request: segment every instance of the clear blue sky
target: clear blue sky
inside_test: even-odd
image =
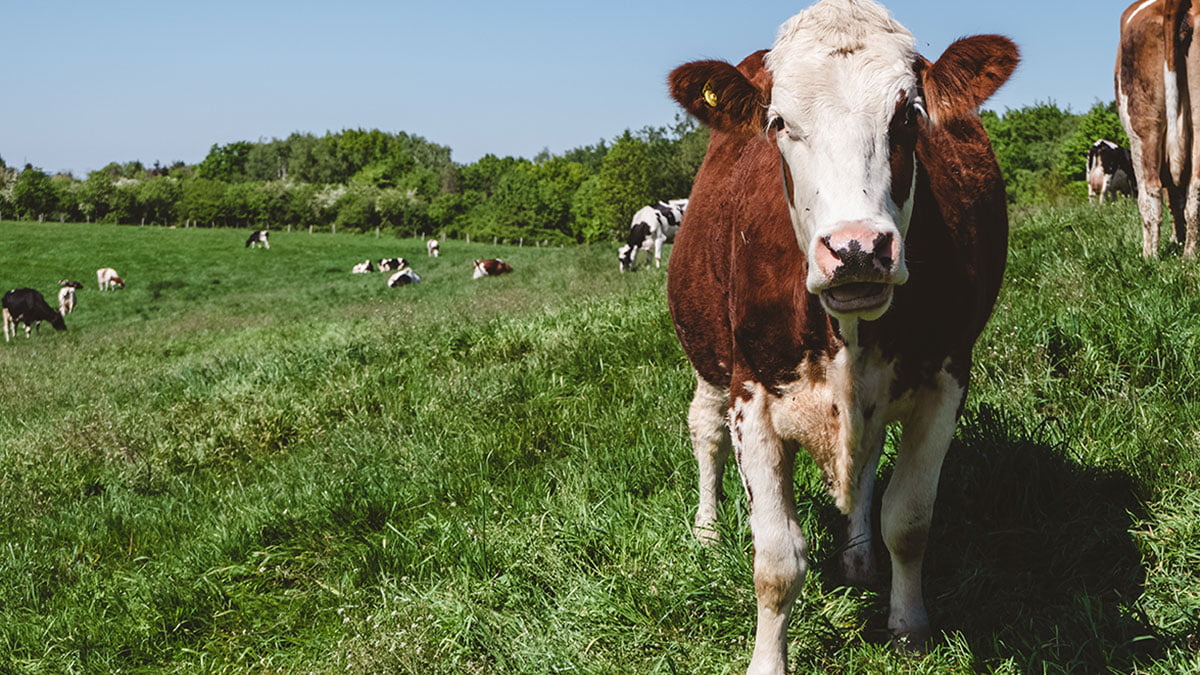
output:
[[[545,147],[554,153],[618,136],[623,130],[670,124],[678,109],[666,94],[665,76],[677,64],[702,57],[737,61],[755,49],[770,47],[778,24],[810,3],[646,0],[626,3],[554,1],[504,3],[469,0],[291,2],[206,0],[202,2],[0,0],[0,155],[9,166],[35,165],[51,172],[71,170],[81,177],[111,161],[201,161],[212,144],[363,127],[408,132],[451,148],[455,162],[471,162],[486,154],[532,157]],[[1011,36],[1023,50],[1023,64],[1011,80],[985,107],[1001,111],[1048,99],[1077,112],[1113,98],[1112,75],[1119,16],[1128,2],[1056,0],[893,0],[884,4],[916,35],[921,52],[933,60],[955,38],[989,31]]]

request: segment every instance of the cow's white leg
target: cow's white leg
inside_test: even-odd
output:
[[[714,542],[718,539],[717,524],[717,508],[722,495],[721,485],[725,467],[731,448],[730,436],[725,413],[728,409],[728,391],[707,382],[697,374],[697,383],[693,399],[689,408],[688,423],[693,450],[697,462],[699,478],[698,505],[693,531],[695,536],[702,541]]]
[[[660,238],[656,238],[654,242],[654,262],[656,268],[661,268],[661,263],[662,251],[664,243],[664,239]]]
[[[13,323],[12,318],[6,307],[2,312],[3,327],[5,340],[6,342],[10,342],[10,330],[15,338],[15,326]]]
[[[1197,256],[1198,237],[1200,239],[1200,172],[1193,171],[1194,175],[1187,188],[1186,201],[1184,209],[1185,228],[1175,227],[1175,239],[1184,245],[1183,255],[1186,259]]]
[[[913,411],[906,421],[892,479],[884,495],[881,516],[882,534],[892,562],[891,598],[888,625],[893,635],[914,647],[919,647],[929,637],[929,623],[923,600],[922,587],[923,560],[942,463],[955,429],[959,407],[966,390],[949,373],[943,371],[937,374],[933,387],[923,388],[915,394]]]
[[[1138,204],[1143,226],[1143,257],[1148,258],[1158,257],[1159,233],[1162,217],[1162,199],[1161,188],[1139,185],[1138,196]]]
[[[807,567],[806,544],[796,513],[793,480],[795,447],[784,445],[771,424],[767,409],[768,395],[760,385],[755,385],[750,400],[738,399],[731,408],[731,430],[748,501],[754,549],[753,573],[758,607],[754,652],[747,673],[754,674],[786,674],[787,628],[792,608],[801,592]]]

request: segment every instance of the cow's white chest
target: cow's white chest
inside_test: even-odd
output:
[[[844,348],[832,359],[824,358],[805,363],[796,370],[797,381],[779,388],[778,395],[767,395],[767,413],[775,432],[781,439],[797,442],[805,448],[824,473],[832,494],[840,499],[852,496],[850,486],[870,455],[878,451],[887,424],[902,418],[911,406],[910,396],[895,393],[896,363],[884,359],[877,349],[863,350]]]

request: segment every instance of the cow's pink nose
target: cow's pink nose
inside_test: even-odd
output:
[[[856,221],[846,225],[819,240],[816,247],[817,264],[825,277],[830,280],[863,281],[886,281],[893,271],[894,265],[900,255],[900,240],[889,232],[880,232]]]

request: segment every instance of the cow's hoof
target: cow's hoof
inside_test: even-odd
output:
[[[927,627],[926,629],[893,634],[891,642],[892,646],[898,651],[906,653],[919,654],[923,654],[927,652],[929,639],[930,641],[931,633]]]

